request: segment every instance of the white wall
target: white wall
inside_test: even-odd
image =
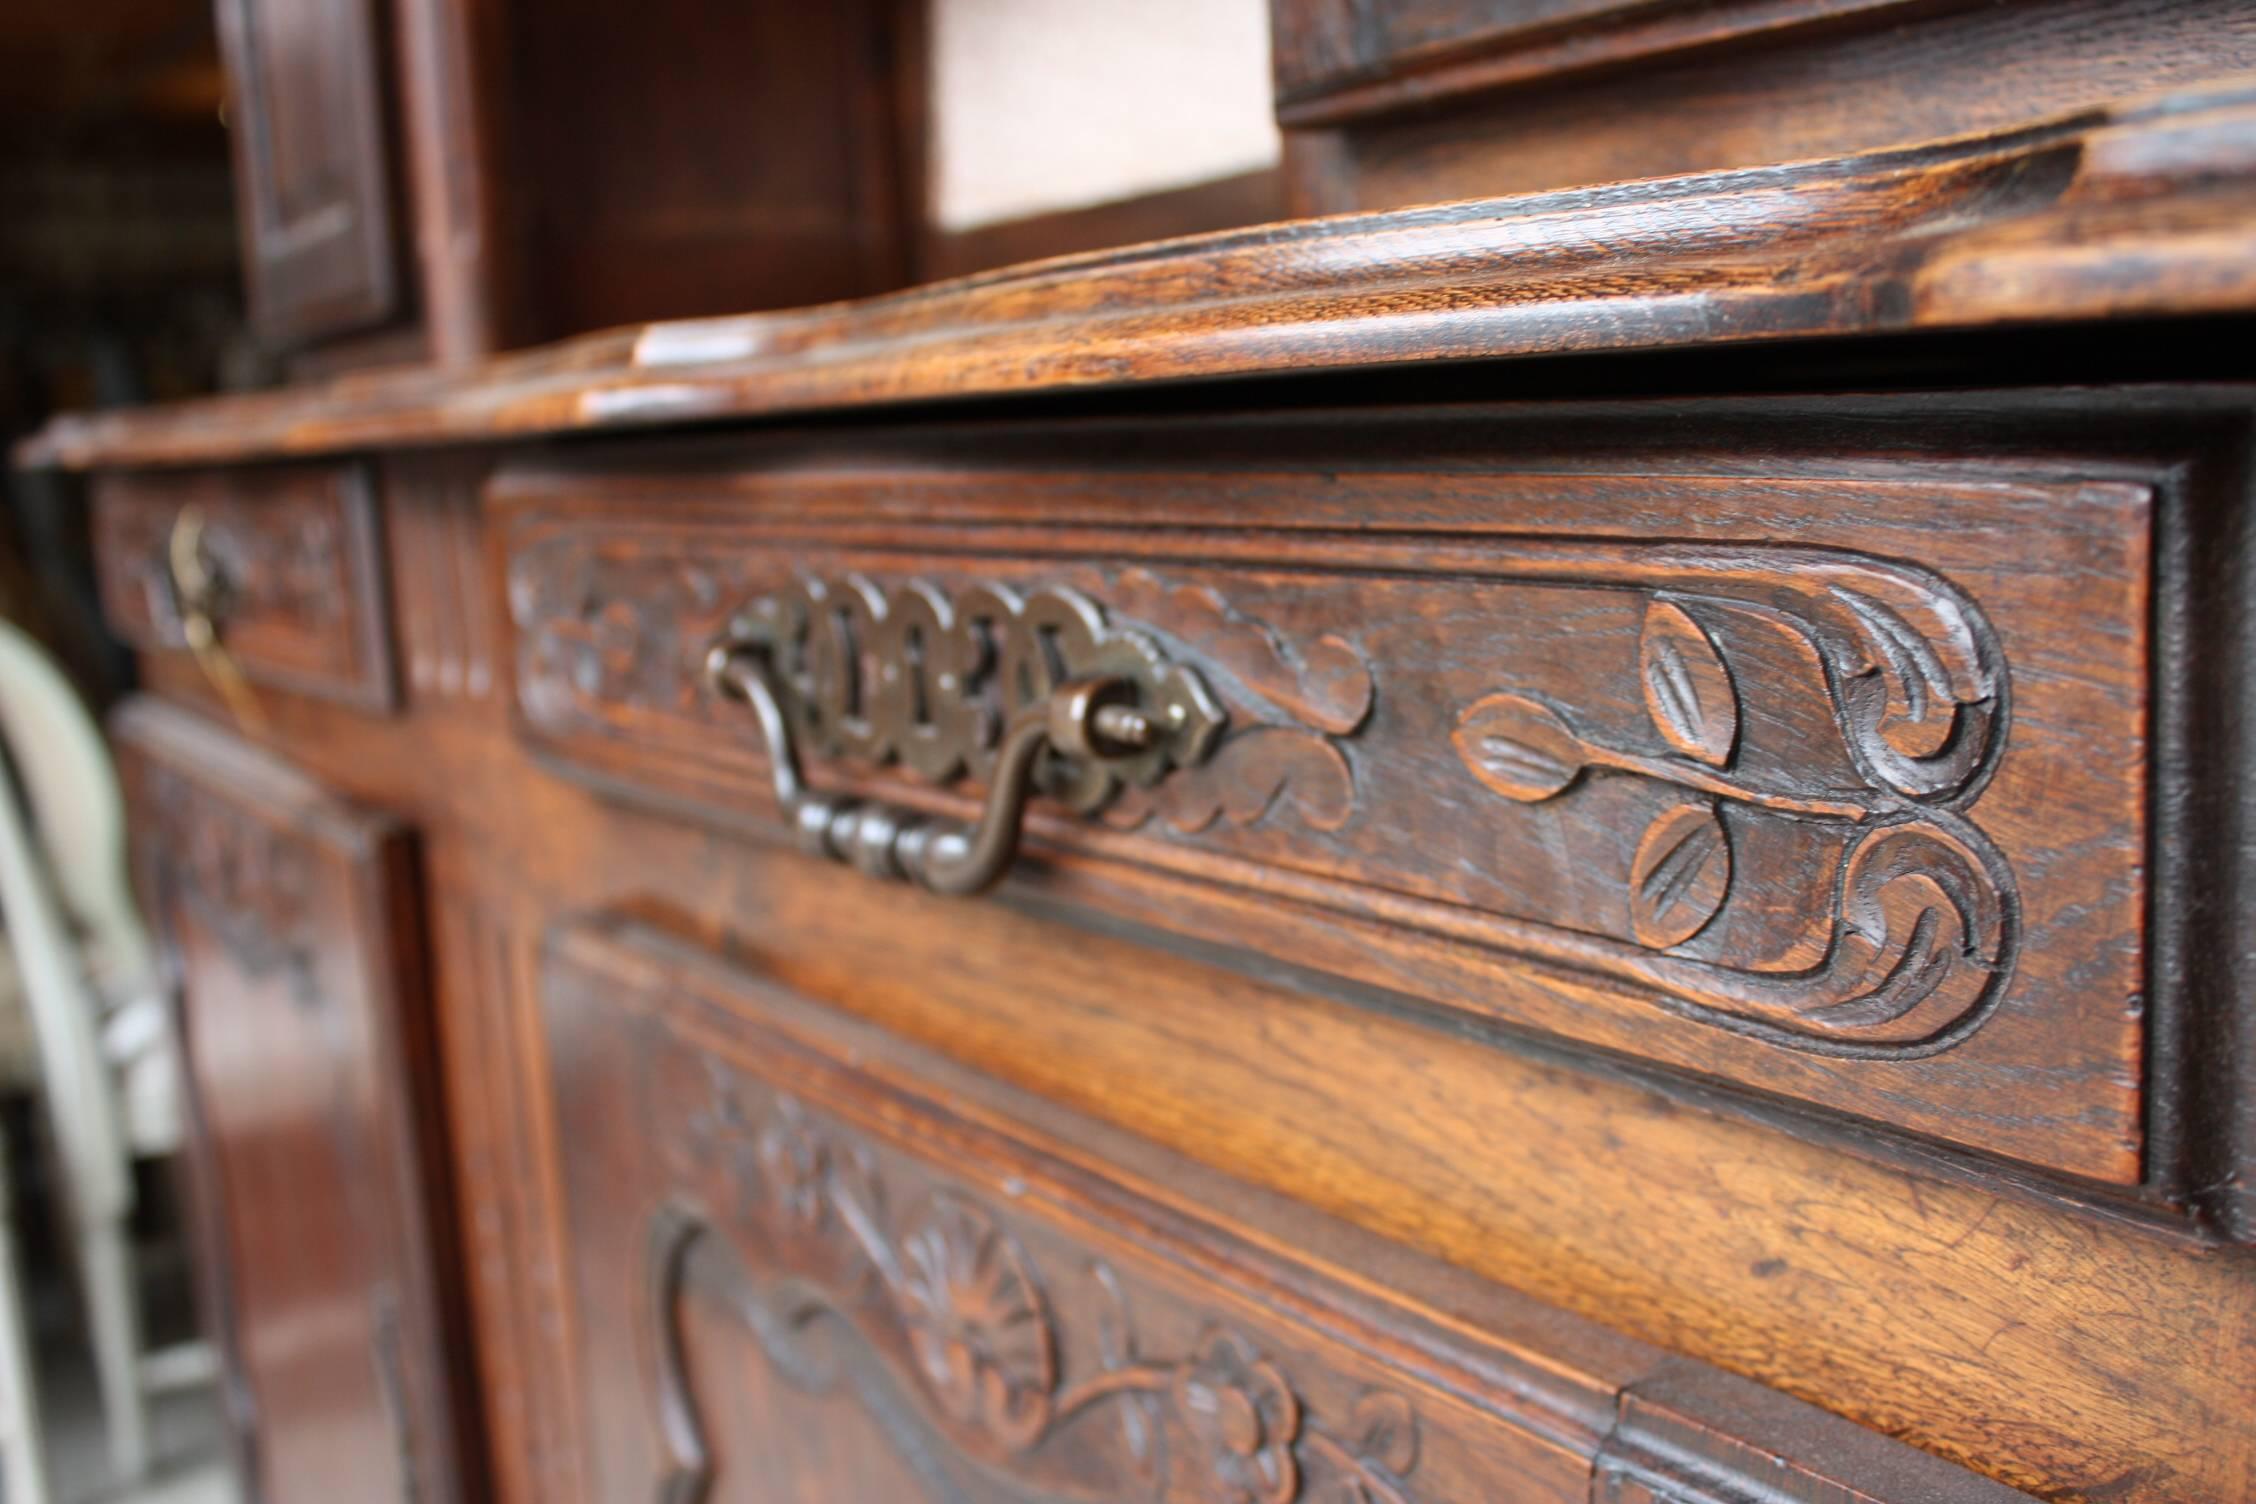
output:
[[[1280,153],[1271,96],[1267,0],[932,0],[934,217],[948,231],[1198,184],[1271,166]]]

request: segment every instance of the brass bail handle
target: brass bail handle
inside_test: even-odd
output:
[[[181,508],[168,538],[167,561],[175,609],[181,625],[184,642],[241,729],[254,736],[264,733],[266,719],[239,664],[221,640],[220,621],[227,604],[228,587],[205,548],[205,522],[200,508],[192,505]]]
[[[855,866],[872,875],[910,880],[933,892],[962,896],[982,892],[1000,880],[1017,852],[1023,818],[1043,751],[1100,761],[1133,755],[1154,746],[1168,732],[1135,704],[1138,686],[1125,676],[1094,676],[1070,680],[1013,715],[1004,728],[985,805],[971,826],[935,821],[896,807],[815,793],[805,786],[767,648],[758,640],[724,635],[707,649],[705,672],[715,692],[750,706],[770,753],[775,797],[805,849]]]

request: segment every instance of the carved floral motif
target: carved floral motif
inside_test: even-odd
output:
[[[538,730],[631,737],[658,730],[694,762],[730,708],[704,695],[694,665],[705,641],[746,601],[772,613],[802,734],[826,754],[812,781],[838,777],[829,761],[897,762],[926,779],[980,775],[1006,714],[1103,641],[1129,652],[1148,638],[1211,685],[1218,726],[1205,759],[1147,787],[1048,780],[1050,797],[1119,829],[1228,845],[1238,827],[1288,825],[1311,839],[1297,876],[1327,884],[1345,911],[1385,915],[1377,900],[1450,882],[1450,869],[1364,816],[1363,781],[1402,796],[1409,766],[1373,762],[1422,735],[1445,739],[1474,780],[1515,805],[1570,799],[1599,780],[1633,780],[1656,790],[1605,887],[1584,882],[1555,913],[1533,878],[1478,870],[1474,844],[1449,833],[1486,946],[1627,983],[1679,1017],[1823,1054],[1901,1058],[1952,1048],[1991,1015],[2014,966],[2021,918],[2012,871],[1968,813],[1999,761],[2009,681],[1996,633],[1971,599],[1920,567],[1824,548],[1516,539],[1495,551],[1495,580],[1639,602],[1634,638],[1548,641],[1516,684],[1511,621],[1490,623],[1497,681],[1433,726],[1373,725],[1389,714],[1429,713],[1417,679],[1388,701],[1361,649],[1337,631],[1297,635],[1254,616],[1212,586],[1134,566],[1078,589],[803,577],[783,588],[755,578],[756,565],[695,556],[679,542],[653,548],[625,527],[614,534],[552,530],[518,547],[510,563],[521,702]],[[1558,688],[1588,664],[1592,701]],[[1332,581],[1342,608],[1362,600],[1362,581]],[[1577,849],[1566,824],[1542,861]],[[1634,677],[1598,686],[1611,656]],[[1449,792],[1421,782],[1409,790],[1446,806]],[[1619,725],[1625,688],[1642,726]],[[1397,829],[1442,818],[1419,807]]]
[[[1141,567],[1123,571],[1107,595],[1123,611],[1199,650],[1253,693],[1311,729],[1336,736],[1351,736],[1370,717],[1377,687],[1369,665],[1355,645],[1338,633],[1325,633],[1303,648],[1266,622],[1240,611],[1212,586],[1170,583]]]
[[[1313,831],[1341,830],[1355,814],[1357,795],[1354,769],[1342,745],[1366,724],[1375,706],[1376,682],[1366,657],[1345,636],[1329,632],[1304,645],[1237,608],[1211,586],[1171,583],[1141,567],[1124,570],[1110,589],[1123,608],[1176,640],[1215,676],[1235,704],[1265,706],[1283,719],[1265,717],[1233,729],[1195,776],[1172,780],[1111,817],[1116,826],[1135,829],[1156,815],[1175,831],[1194,835],[1220,822],[1248,827],[1286,811]]]
[[[930,1390],[958,1424],[985,1429],[1023,1446],[1047,1423],[1049,1400],[1056,1381],[1050,1320],[1041,1292],[1018,1246],[982,1212],[953,1196],[937,1196],[925,1204],[897,1244],[899,1312]]]
[[[1950,1046],[1986,1019],[2011,969],[2017,926],[2016,888],[2000,853],[1963,814],[1994,764],[2002,672],[1995,640],[1976,610],[1940,582],[1900,567],[1862,579],[1863,591],[1841,581],[1755,600],[1727,594],[1655,593],[1647,599],[1637,656],[1644,709],[1662,753],[1585,734],[1569,710],[1512,689],[1487,694],[1460,711],[1451,741],[1471,775],[1503,798],[1531,806],[1563,797],[1588,776],[1625,776],[1681,789],[1639,838],[1622,886],[1635,949],[1588,937],[1586,963],[1665,990],[1683,1011],[1800,1048],[1836,1053],[1912,1053]],[[1840,842],[1830,941],[1818,964],[1793,971],[1745,971],[1677,952],[1704,932],[1729,903],[1733,880],[1731,811],[1774,811],[1793,818],[1811,839]],[[1738,765],[1744,695],[1711,626],[1735,612],[1803,638],[1825,671],[1822,692],[1863,789],[1805,785],[1743,773]],[[1810,693],[1810,687],[1779,684],[1774,694]]]
[[[139,838],[148,843],[153,867],[177,898],[226,949],[233,964],[249,976],[285,975],[295,996],[310,1005],[320,996],[314,974],[316,877],[313,859],[302,841],[285,831],[221,806],[166,766],[152,764],[146,769],[147,790],[135,807],[145,822]]]
[[[693,563],[664,558],[617,558],[571,538],[539,544],[512,560],[508,583],[511,616],[519,630],[516,684],[521,705],[536,722],[560,727],[589,721],[601,709],[687,708],[696,698],[696,645],[685,636],[701,612],[709,617],[719,603],[719,586],[711,572]]]
[[[795,738],[824,756],[873,765],[897,763],[931,783],[989,774],[1002,725],[1013,708],[1038,700],[1066,673],[1104,670],[1112,654],[1152,660],[1145,622],[1229,688],[1240,713],[1227,716],[1180,669],[1168,676],[1162,708],[1198,727],[1203,758],[1147,790],[1097,770],[1085,781],[1062,779],[1055,764],[1043,770],[1043,791],[1074,811],[1098,810],[1117,828],[1138,828],[1157,816],[1172,830],[1191,835],[1224,820],[1239,827],[1287,813],[1322,831],[1342,827],[1355,810],[1354,772],[1339,743],[1369,719],[1376,690],[1368,663],[1344,637],[1328,633],[1303,649],[1207,587],[1170,584],[1142,568],[1124,571],[1104,597],[1131,627],[1113,627],[1097,605],[1073,590],[982,583],[950,591],[917,579],[886,586],[860,576],[800,578],[741,600],[718,566],[667,552],[612,552],[588,537],[564,533],[519,548],[509,563],[509,609],[518,633],[517,694],[532,723],[550,731],[589,730],[648,713],[709,717],[697,669],[707,642],[740,604],[777,641]]]
[[[1412,1504],[1406,1480],[1416,1467],[1418,1422],[1407,1400],[1389,1391],[1365,1391],[1336,1430],[1309,1412],[1288,1373],[1245,1331],[1209,1322],[1185,1351],[1163,1358],[1140,1348],[1122,1281],[1105,1263],[1090,1265],[1096,1319],[1069,1325],[1051,1305],[1035,1262],[999,1216],[949,1187],[920,1187],[903,1216],[888,1215],[888,1188],[871,1150],[783,1095],[707,1061],[711,1100],[688,1111],[690,1154],[739,1190],[740,1229],[765,1249],[760,1280],[716,1249],[720,1228],[678,1205],[662,1209],[651,1230],[649,1283],[660,1352],[659,1416],[677,1462],[664,1494],[670,1504],[697,1504],[714,1481],[680,1345],[679,1302],[697,1279],[718,1281],[729,1304],[744,1312],[784,1378],[823,1391],[840,1382],[843,1370],[817,1362],[792,1336],[818,1314],[849,1322],[874,1351],[904,1354],[892,1370],[913,1385],[957,1462],[935,1464],[929,1436],[885,1396],[864,1395],[914,1466],[937,1473],[942,1497],[962,1497],[948,1468],[976,1468],[1038,1486],[1061,1439],[1105,1417],[1117,1428],[1112,1498],[1142,1498],[1160,1504]],[[812,1165],[827,1238],[810,1242],[800,1194]],[[783,1175],[791,1190],[745,1188],[745,1175]],[[773,1139],[799,1146],[779,1161],[763,1147]],[[1086,1479],[1086,1454],[1058,1474]]]
[[[1175,1412],[1196,1443],[1191,1450],[1199,1475],[1196,1495],[1226,1504],[1286,1504],[1299,1494],[1300,1477],[1294,1447],[1300,1432],[1300,1403],[1280,1373],[1234,1333],[1210,1329],[1191,1359],[1173,1369],[1169,1392]]]

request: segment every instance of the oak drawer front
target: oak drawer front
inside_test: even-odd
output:
[[[1682,1499],[1687,1504],[1776,1496],[1993,1504],[2026,1497],[1717,1371],[1661,1353],[1192,1167],[1125,1136],[1045,1108],[656,930],[628,920],[593,920],[551,935],[541,985],[557,1116],[590,1496],[611,1499],[1334,1501],[1351,1504]]]
[[[95,495],[95,548],[105,612],[119,634],[144,651],[187,647],[176,562],[190,548],[217,590],[214,617],[219,640],[249,682],[379,710],[392,709],[397,695],[370,478],[359,463],[319,463],[183,474],[114,474],[99,478]]]
[[[1776,464],[1762,478],[1649,468],[1608,473],[1604,455],[1569,455],[1547,474],[946,471],[640,476],[526,470],[498,482],[522,730],[561,768],[752,831],[775,827],[761,740],[744,708],[711,695],[696,670],[707,640],[749,600],[818,590],[864,602],[838,618],[848,694],[875,694],[883,613],[907,591],[941,603],[1069,589],[1200,670],[1227,717],[1210,758],[1082,818],[1036,805],[1028,882],[1063,900],[1492,1020],[1530,1027],[2109,1182],[2139,1177],[2149,483],[2053,466]],[[960,814],[976,801],[869,758],[823,758],[807,767],[814,783]],[[1000,689],[922,685],[926,709]]]

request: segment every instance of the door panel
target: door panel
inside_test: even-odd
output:
[[[276,344],[300,343],[384,323],[400,306],[374,0],[220,0],[219,16],[229,75],[238,188],[254,319],[262,335]]]
[[[180,710],[143,700],[128,707],[117,722],[144,890],[171,939],[182,982],[179,1015],[193,1114],[193,1156],[209,1274],[250,1474],[263,1499],[358,1504],[457,1499],[455,1400],[425,1187],[432,1128],[419,1104],[431,1076],[415,981],[418,969],[405,831],[389,819],[353,808],[226,732]]]
[[[1763,1389],[1477,1282],[950,1064],[673,930],[621,911],[552,930],[540,983],[562,1153],[593,1498],[671,1504],[1053,1504],[1118,1500],[1147,1504],[1714,1504],[1757,1499],[2005,1504],[2023,1495]]]

